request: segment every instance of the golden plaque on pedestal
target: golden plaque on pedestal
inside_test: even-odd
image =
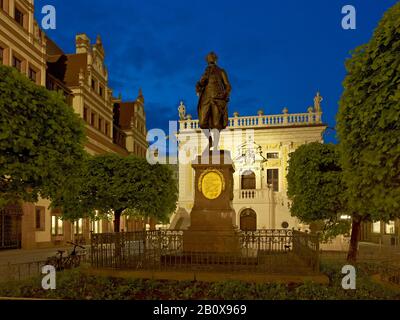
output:
[[[225,189],[225,183],[223,174],[217,170],[213,169],[211,170],[205,170],[201,175],[199,179],[198,185],[199,191],[203,193],[203,194],[207,199],[212,200],[217,199]]]

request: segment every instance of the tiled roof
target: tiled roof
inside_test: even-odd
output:
[[[134,115],[135,102],[121,102],[123,103],[119,103],[120,107],[120,127],[123,129],[127,129],[131,127],[131,120]]]
[[[70,54],[65,56],[67,57],[66,64],[66,71],[64,80],[67,84],[69,86],[75,86],[79,85],[79,75],[81,68],[86,74],[87,66],[87,55],[88,54],[85,53],[81,54]]]

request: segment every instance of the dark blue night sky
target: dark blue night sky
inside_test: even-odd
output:
[[[334,126],[345,73],[344,63],[351,50],[369,40],[375,27],[385,11],[398,1],[392,0],[295,0],[275,1],[265,0],[253,1],[225,0],[182,1],[90,0],[35,0],[36,16],[40,21],[42,5],[51,4],[57,8],[57,29],[47,33],[67,53],[74,53],[74,38],[76,33],[86,33],[94,42],[97,34],[101,35],[106,52],[106,61],[115,97],[120,91],[125,100],[136,98],[139,86],[143,88],[148,119],[148,129],[157,128],[168,129],[168,120],[176,120],[179,101],[183,100],[193,116],[197,119],[195,85],[205,68],[204,56],[213,49],[219,56],[219,65],[227,70],[233,89],[229,111],[230,116],[236,110],[242,115],[254,115],[262,107],[267,114],[278,114],[286,106],[290,112],[306,112],[307,107],[312,105],[315,93],[319,89],[324,99],[323,103],[324,119],[330,126]],[[342,7],[349,4],[355,6],[357,13],[357,30],[342,30]],[[333,141],[334,135],[326,136],[327,141]]]

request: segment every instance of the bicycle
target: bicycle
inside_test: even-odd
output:
[[[71,242],[67,242],[67,244],[70,244],[74,246],[73,250],[70,252],[68,256],[64,257],[64,253],[67,251],[61,250],[57,250],[57,251],[56,255],[48,258],[46,262],[46,265],[53,265],[56,269],[57,271],[61,271],[65,269],[67,269],[76,268],[80,266],[81,258],[81,254],[78,254],[76,249],[78,247],[84,250],[86,249],[82,246],[78,244]]]

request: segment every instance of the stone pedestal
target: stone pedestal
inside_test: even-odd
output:
[[[184,232],[183,241],[183,248],[185,253],[239,253],[239,240],[235,225],[236,214],[232,206],[233,194],[233,175],[234,169],[230,153],[227,151],[221,150],[216,152],[205,154],[199,157],[191,164],[195,172],[195,194],[194,205],[190,215],[190,227]]]

